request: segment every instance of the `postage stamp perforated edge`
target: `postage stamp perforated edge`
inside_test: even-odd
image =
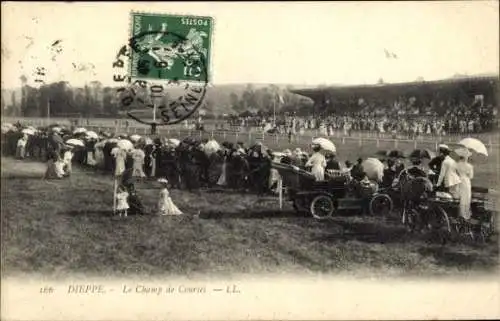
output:
[[[176,12],[163,13],[157,12],[152,12],[140,10],[132,10],[129,12],[129,16],[128,41],[134,37],[134,15],[139,14],[154,16],[161,16],[197,18],[206,19],[210,20],[210,26],[211,26],[208,45],[207,51],[208,57],[209,55],[208,63],[205,63],[206,75],[205,83],[207,88],[213,86],[213,74],[214,68],[212,68],[213,61],[214,57],[212,50],[214,41],[214,37],[216,28],[216,21],[213,17],[209,16],[205,16],[189,14],[185,14]],[[132,78],[132,68],[133,66],[131,61],[129,61],[128,70],[128,76]],[[134,77],[134,79],[151,81],[153,79],[142,79],[138,77]],[[185,81],[181,81],[187,83],[195,83],[197,82]]]

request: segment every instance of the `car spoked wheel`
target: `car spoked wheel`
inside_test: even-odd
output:
[[[326,195],[319,195],[315,197],[311,203],[310,210],[313,217],[317,219],[325,219],[331,217],[335,209],[333,201],[330,196]]]
[[[369,207],[370,213],[371,215],[376,216],[386,217],[392,212],[393,208],[393,203],[391,199],[388,195],[384,194],[378,194],[380,195],[376,195],[371,199]]]

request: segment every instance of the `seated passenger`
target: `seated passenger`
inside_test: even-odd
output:
[[[392,159],[388,159],[387,162],[388,167],[384,169],[382,182],[381,185],[383,187],[390,187],[396,177],[396,172],[395,163]]]
[[[362,164],[362,158],[359,158],[356,163],[351,170],[351,176],[356,180],[361,181],[364,177],[365,175],[364,170]]]
[[[412,159],[411,162],[412,162],[412,166],[407,169],[408,174],[410,174],[413,178],[422,177],[427,177],[427,175],[425,171],[421,166],[421,160],[419,159]]]

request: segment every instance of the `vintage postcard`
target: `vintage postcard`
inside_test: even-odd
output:
[[[499,1],[365,2],[140,2],[2,2],[1,43],[1,316],[3,320],[351,320],[382,319],[500,319],[498,212],[500,207],[499,44]]]

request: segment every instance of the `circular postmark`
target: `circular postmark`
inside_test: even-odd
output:
[[[208,83],[208,73],[206,53],[197,49],[190,39],[171,31],[153,31],[149,30],[137,34],[130,38],[128,44],[121,47],[113,64],[114,71],[113,80],[120,85],[116,93],[117,104],[120,110],[126,112],[129,117],[141,123],[151,125],[167,125],[176,124],[190,117],[203,103]]]

